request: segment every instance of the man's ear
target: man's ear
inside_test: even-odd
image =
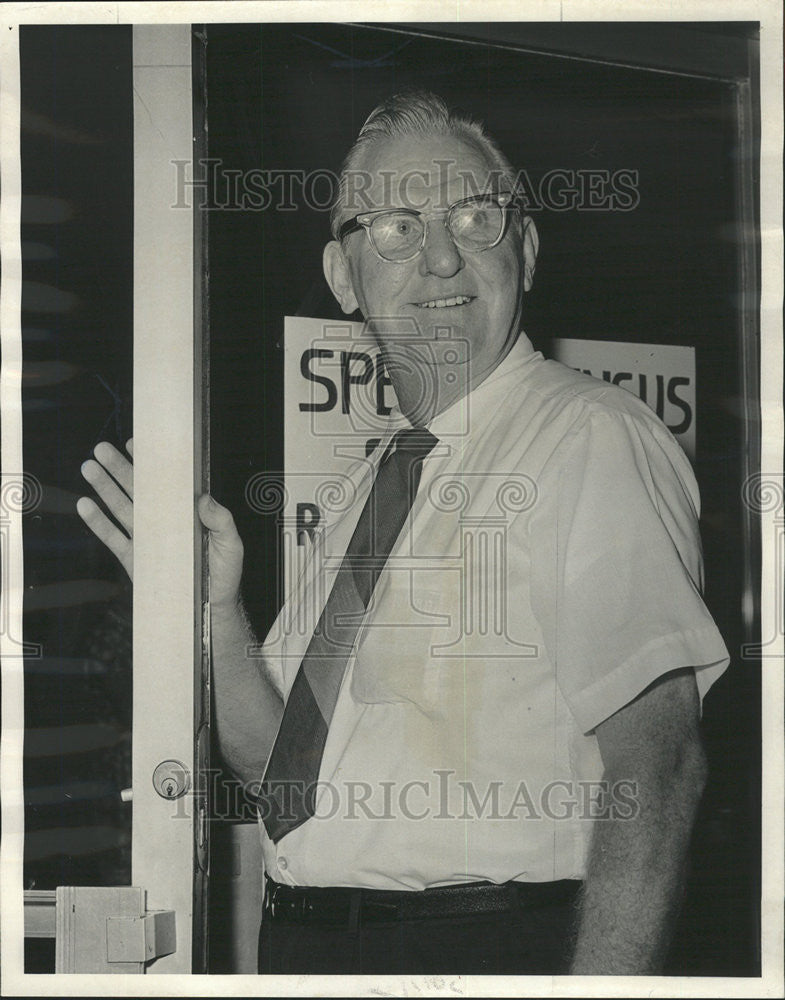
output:
[[[325,246],[323,254],[323,267],[325,278],[344,313],[349,314],[359,308],[347,262],[340,243],[336,241],[331,241]]]
[[[523,220],[523,248],[524,270],[524,290],[528,292],[532,288],[537,255],[539,247],[539,238],[535,224],[531,217],[525,216]]]

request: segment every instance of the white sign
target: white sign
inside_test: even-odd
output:
[[[695,416],[696,410],[695,349],[691,347],[569,339],[556,339],[554,343],[554,358],[564,364],[600,379],[614,383],[628,390],[646,402],[668,428],[691,460],[695,459]]]

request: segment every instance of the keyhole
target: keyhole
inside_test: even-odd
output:
[[[187,792],[189,785],[189,773],[178,760],[168,759],[158,764],[153,773],[152,778],[154,788],[161,797],[172,800],[176,799]]]

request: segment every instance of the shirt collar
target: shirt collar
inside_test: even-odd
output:
[[[497,411],[499,398],[509,387],[520,383],[526,371],[543,358],[541,352],[535,350],[529,339],[522,330],[510,351],[498,366],[478,385],[469,393],[459,398],[446,409],[435,416],[428,425],[428,429],[441,440],[466,437],[484,427],[491,416]]]

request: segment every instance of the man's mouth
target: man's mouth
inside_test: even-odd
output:
[[[433,309],[460,306],[466,305],[474,300],[474,296],[460,295],[445,298],[433,299],[414,303],[417,307]]]

